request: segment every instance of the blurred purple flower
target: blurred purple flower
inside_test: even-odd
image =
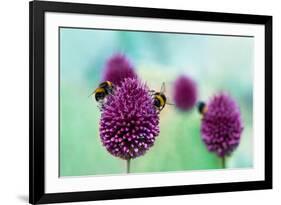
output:
[[[153,104],[153,100],[150,95],[148,87],[135,78],[126,78],[116,89],[113,95],[108,96],[107,100],[104,105],[101,116],[100,125],[100,136],[103,144],[112,155],[128,160],[142,155],[153,146],[155,139],[159,133],[159,117]]]
[[[224,93],[220,93],[214,96],[207,105],[207,112],[203,116],[202,120],[201,129],[202,138],[207,147],[209,151],[214,152],[219,156],[223,157],[231,154],[234,149],[239,145],[241,135],[243,128],[240,111],[238,106],[234,100],[228,95]]]
[[[175,80],[173,88],[173,99],[176,106],[178,108],[181,110],[185,111],[189,110],[196,104],[197,98],[197,87],[195,82],[190,78],[186,76],[182,75]]]
[[[122,81],[126,78],[136,78],[137,76],[135,72],[133,67],[125,55],[119,53],[114,55],[107,61],[104,71],[103,76],[103,81],[109,81],[113,83],[115,85],[120,85]]]

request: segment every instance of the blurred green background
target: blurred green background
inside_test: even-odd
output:
[[[227,91],[240,104],[244,128],[239,147],[227,160],[227,168],[248,168],[253,166],[252,110],[253,98],[252,78],[253,72],[254,39],[250,37],[218,36],[210,35],[176,34],[149,32],[116,31],[88,29],[60,28],[60,166],[60,176],[70,176],[116,174],[125,173],[125,161],[110,155],[102,145],[99,136],[99,126],[100,112],[95,101],[88,96],[100,82],[102,71],[108,58],[117,52],[125,54],[131,61],[140,77],[153,89],[160,89],[162,82],[166,82],[167,88],[179,74],[185,74],[191,77],[197,82],[200,100],[208,100],[211,96],[219,91]],[[135,173],[152,172],[217,169],[221,168],[221,160],[214,154],[208,152],[200,137],[200,116],[195,108],[188,112],[180,112],[173,106],[166,106],[160,115],[160,133],[153,147],[143,156],[131,161],[131,172]],[[169,98],[169,88],[167,94]]]

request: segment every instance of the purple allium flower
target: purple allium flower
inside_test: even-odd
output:
[[[234,149],[239,145],[241,135],[243,128],[240,111],[238,106],[234,100],[228,95],[224,93],[219,94],[214,96],[207,105],[207,111],[203,115],[201,127],[202,138],[207,147],[209,151],[214,152],[221,157],[231,154]]]
[[[115,85],[120,85],[122,81],[126,78],[136,78],[137,76],[133,67],[125,55],[121,54],[114,54],[107,62],[104,70],[103,77],[103,81],[109,81],[113,83]]]
[[[185,111],[189,110],[196,104],[197,98],[197,87],[195,82],[190,78],[186,76],[182,75],[178,77],[174,83],[173,90],[173,99],[176,106],[178,108],[181,110]]]
[[[112,155],[128,160],[143,155],[149,148],[153,146],[155,139],[159,133],[159,117],[153,104],[153,100],[148,91],[149,91],[148,87],[135,78],[126,78],[116,89],[112,95],[108,96],[107,100],[104,105],[101,116],[100,125],[100,136],[103,144]]]

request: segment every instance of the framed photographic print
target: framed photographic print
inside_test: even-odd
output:
[[[272,189],[272,16],[145,8],[39,1],[31,1],[30,6],[30,204],[128,198],[265,189]]]

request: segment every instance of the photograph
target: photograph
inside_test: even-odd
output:
[[[62,2],[32,1],[29,5],[29,86],[30,90],[29,119],[29,202],[33,204],[168,196],[267,189],[272,189],[272,16],[221,12],[136,7]]]
[[[59,27],[58,35],[59,63],[59,134],[59,177],[122,175],[205,171],[226,169],[253,169],[253,143],[256,136],[253,135],[253,87],[255,38],[250,35],[226,35],[210,33],[190,33],[111,29],[72,27]]]

